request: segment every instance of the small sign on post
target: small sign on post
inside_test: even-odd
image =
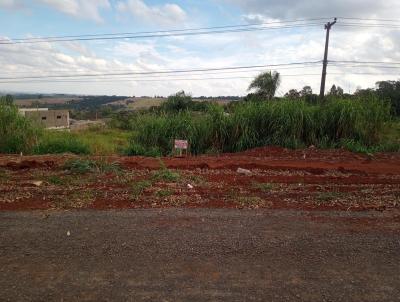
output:
[[[183,155],[183,151],[185,151],[185,155],[187,156],[189,147],[189,144],[187,140],[179,140],[175,139],[174,142],[174,151],[173,149],[175,156],[177,151],[178,151],[178,155],[181,156]]]

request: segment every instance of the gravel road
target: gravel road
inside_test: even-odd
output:
[[[379,213],[310,212],[258,210],[199,209],[148,209],[142,210],[107,211],[25,212],[0,212],[0,301],[7,301],[365,301],[400,301],[400,217],[398,212]]]

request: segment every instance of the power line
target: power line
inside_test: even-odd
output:
[[[92,34],[74,35],[54,36],[31,38],[22,38],[0,39],[0,45],[24,44],[41,43],[81,41],[103,40],[126,39],[154,38],[178,36],[187,36],[212,34],[231,33],[253,31],[258,31],[278,29],[285,29],[301,27],[309,27],[322,25],[325,23],[302,23],[299,22],[321,21],[327,18],[309,18],[311,19],[292,20],[288,20],[250,24],[232,25],[183,29],[179,29],[152,31],[133,32],[121,33],[110,33]],[[349,27],[355,26],[362,27],[380,27],[392,29],[395,28],[400,28],[400,24],[382,24],[346,22],[348,23],[339,22],[338,26]],[[340,17],[341,19],[350,20],[390,22],[400,22],[395,20],[381,19],[368,19],[358,18]],[[286,25],[265,27],[265,25],[284,24],[289,24],[291,23],[301,23],[299,24]]]
[[[11,77],[0,77],[0,80],[25,79],[55,78],[59,78],[86,77],[111,76],[128,75],[137,75],[160,74],[182,73],[195,72],[209,71],[232,70],[244,69],[265,68],[284,66],[300,65],[317,64],[322,61],[309,61],[307,62],[297,62],[281,64],[260,65],[246,66],[229,67],[215,68],[206,68],[179,70],[168,70],[158,71],[136,72],[113,73],[85,74],[75,74],[59,75],[37,76]]]
[[[400,22],[400,20],[398,19],[388,19],[370,18],[364,18],[350,17],[346,17],[340,16],[342,17],[337,17],[338,19],[351,20],[369,21],[386,22]]]
[[[55,78],[62,78],[66,77],[70,78],[89,77],[117,77],[131,75],[136,75],[157,77],[168,75],[172,75],[175,73],[182,74],[182,76],[187,76],[194,73],[208,74],[225,74],[232,73],[255,72],[259,72],[266,71],[266,68],[279,67],[277,70],[292,69],[317,68],[320,61],[309,61],[307,62],[299,62],[280,64],[246,66],[230,67],[216,68],[198,69],[176,70],[149,71],[137,72],[130,70],[121,70],[121,73],[110,73],[84,74],[80,73],[76,74],[42,75],[15,77],[1,77],[0,80],[19,80],[32,79]],[[387,62],[355,61],[356,60],[348,61],[338,61],[329,61],[329,63],[332,67],[357,68],[380,68],[399,69],[400,66],[388,66],[383,64],[400,64],[400,62]],[[373,65],[375,64],[381,64],[379,65]]]
[[[202,74],[225,74],[236,73],[253,72],[257,72],[268,71],[268,69],[264,68],[260,69],[243,70],[229,71],[214,72],[194,71],[189,73]],[[318,65],[312,64],[314,65],[296,66],[289,66],[279,67],[276,71],[291,69],[289,70],[296,69],[315,68],[319,68],[319,65]],[[133,70],[121,69],[116,69],[114,70],[109,70],[107,71],[118,72],[134,72]],[[19,74],[24,73],[24,74],[29,73],[31,76],[32,72],[26,71],[18,71],[15,73]],[[53,74],[37,74],[37,76],[41,76],[45,77]],[[6,72],[2,75],[7,74],[7,76],[11,76],[16,72],[10,73]],[[46,72],[59,72],[61,71],[59,70],[53,70],[49,71]],[[187,76],[186,72],[185,74],[181,75],[182,76]],[[69,71],[63,70],[61,72],[67,72]],[[77,77],[80,74],[76,74]],[[61,78],[62,74],[60,74]]]
[[[19,84],[52,83],[100,83],[109,82],[113,83],[126,82],[160,82],[183,81],[194,81],[217,80],[224,80],[247,79],[254,79],[254,76],[244,76],[240,77],[217,77],[195,78],[175,78],[153,79],[128,78],[106,79],[97,79],[79,80],[75,79],[69,80],[58,79],[50,80],[40,80],[18,81],[13,80],[5,81],[0,81],[0,84],[13,83]],[[400,76],[399,74],[395,73],[357,73],[336,72],[332,73],[329,73],[329,75],[375,75]],[[311,74],[282,74],[281,77],[294,77],[317,76],[321,75],[318,73],[313,73]]]
[[[244,28],[224,30],[202,31],[193,32],[175,33],[150,34],[146,35],[119,36],[104,37],[90,37],[82,38],[60,39],[38,40],[31,41],[33,40],[24,41],[26,40],[14,41],[0,42],[0,45],[28,44],[39,43],[67,42],[74,41],[83,41],[106,40],[131,39],[156,38],[170,37],[183,36],[192,36],[214,34],[216,34],[246,32],[259,31],[281,29],[287,29],[305,27],[319,26],[324,23],[309,23],[307,24],[292,25],[282,26],[266,27],[250,28]]]
[[[61,39],[74,38],[97,37],[110,36],[141,35],[148,34],[169,33],[195,31],[205,30],[222,29],[246,27],[251,27],[267,25],[279,24],[294,23],[315,21],[319,21],[326,20],[326,18],[311,18],[309,19],[287,20],[268,22],[249,24],[229,25],[223,26],[203,27],[199,28],[177,29],[166,30],[150,31],[135,32],[115,33],[86,34],[80,35],[74,35],[54,36],[31,38],[13,38],[9,40],[4,39],[0,39],[0,42],[18,41],[45,40]]]
[[[389,64],[400,65],[400,62],[394,62],[376,61],[366,61],[348,60],[330,60],[327,62],[332,63],[330,62],[337,63],[344,63],[361,64]]]
[[[394,25],[380,24],[376,24],[358,23],[338,23],[338,26],[343,27],[348,27],[367,28],[379,28],[391,30],[394,29],[400,29],[400,25]]]
[[[366,64],[359,62],[360,64],[348,62],[334,61],[327,61],[331,67],[337,68],[341,67],[346,68],[365,68],[388,69],[400,69],[400,66],[394,66]],[[263,69],[241,70],[231,71],[213,72],[195,71],[189,73],[197,73],[201,72],[201,74],[225,74],[238,73],[257,72],[268,71],[264,67]],[[297,66],[289,66],[279,67],[276,71],[291,69],[289,70],[296,69],[319,68],[321,67],[319,65],[311,64],[313,65]],[[16,74],[28,74],[32,75],[32,71],[19,71],[9,71],[11,72],[4,71],[2,75],[12,76]],[[109,69],[106,71],[115,72],[135,72],[134,70],[128,69]],[[62,72],[71,72],[66,70],[46,70],[47,73]],[[50,76],[53,74],[37,74],[37,76]],[[376,62],[374,63],[390,64],[394,64],[391,62]],[[77,76],[81,75],[78,72],[76,75]],[[60,78],[63,74],[59,74]],[[84,72],[89,72],[87,71],[81,71]],[[186,75],[181,76],[187,76]]]

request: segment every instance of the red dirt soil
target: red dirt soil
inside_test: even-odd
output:
[[[399,210],[400,200],[400,153],[382,153],[371,156],[352,153],[344,150],[320,150],[313,148],[302,150],[290,150],[276,147],[255,148],[241,153],[179,158],[161,158],[167,168],[179,170],[182,178],[178,183],[164,182],[153,182],[151,188],[145,188],[141,197],[132,201],[130,187],[141,180],[151,179],[152,171],[160,168],[160,160],[155,158],[113,156],[100,159],[119,163],[126,173],[141,174],[133,177],[128,185],[115,175],[91,175],[90,184],[79,184],[54,186],[45,181],[45,185],[35,188],[26,181],[38,179],[37,175],[40,171],[42,178],[53,176],[66,177],[62,165],[67,159],[79,158],[72,155],[26,156],[22,157],[9,155],[0,156],[0,168],[9,173],[8,181],[0,182],[0,210],[15,210],[57,208],[61,202],[52,200],[53,195],[64,197],[61,208],[76,208],[76,204],[71,204],[74,198],[78,201],[89,199],[78,207],[100,209],[123,208],[169,207],[173,206],[188,207],[233,208],[254,208],[263,207],[280,209],[285,208],[308,210],[316,209],[321,210]],[[239,168],[251,170],[251,175],[243,175],[235,172]],[[199,184],[192,183],[195,177],[201,177],[203,181]],[[160,195],[164,190],[169,190],[167,198]],[[80,175],[77,179],[89,179],[89,175]],[[188,182],[194,184],[194,189],[187,189]],[[256,185],[268,184],[267,189]],[[85,194],[89,196],[83,197],[76,193]],[[95,161],[100,157],[89,157]]]

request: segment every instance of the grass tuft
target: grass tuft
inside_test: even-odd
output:
[[[152,182],[148,180],[144,180],[136,182],[132,185],[131,191],[131,194],[134,200],[136,200],[143,194],[146,189],[152,186]]]
[[[174,182],[178,181],[181,177],[181,175],[177,172],[172,171],[166,167],[164,162],[161,159],[160,162],[160,169],[156,171],[153,172],[153,179],[159,181]]]
[[[155,193],[156,196],[162,198],[164,198],[170,196],[174,194],[174,191],[169,189],[162,189],[156,192]]]
[[[254,182],[253,185],[253,187],[262,191],[263,192],[268,192],[272,190],[273,188],[274,190],[275,185],[271,183],[260,183]]]

